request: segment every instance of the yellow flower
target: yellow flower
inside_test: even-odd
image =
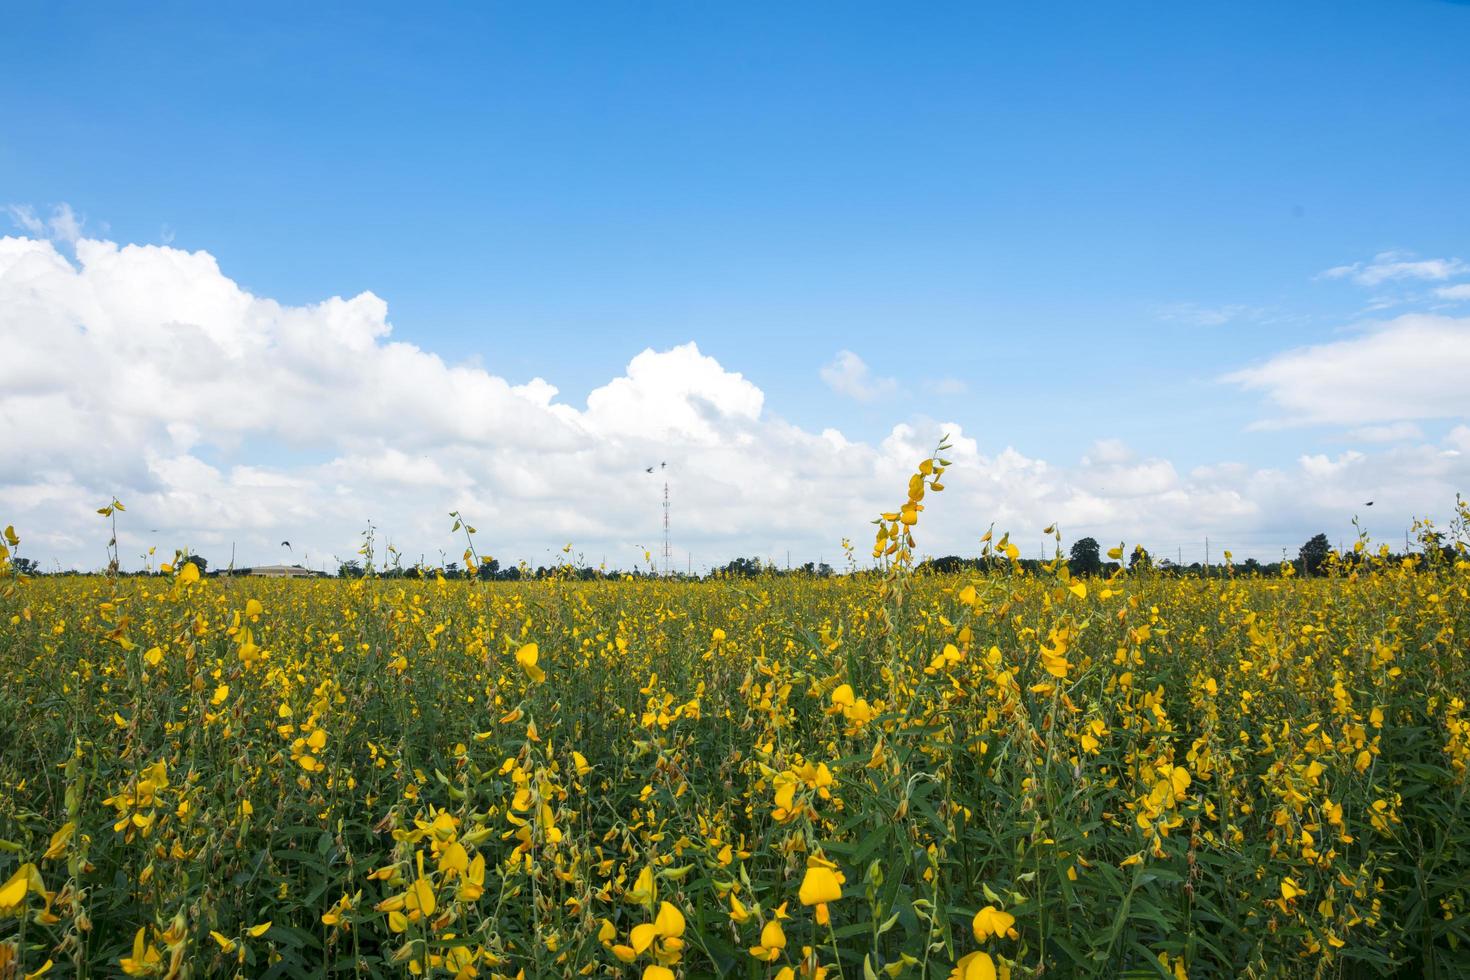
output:
[[[660,938],[673,938],[682,936],[686,926],[686,921],[681,911],[675,906],[665,900],[661,905],[654,924]]]
[[[485,859],[483,854],[476,854],[469,864],[464,877],[457,890],[457,898],[462,902],[470,902],[479,899],[484,891]]]
[[[966,955],[959,960],[950,975],[951,980],[997,980],[997,974],[994,962],[988,954],[982,951],[977,951]]]
[[[799,898],[803,905],[809,906],[838,901],[842,896],[842,886],[846,877],[831,863],[816,857],[808,859],[808,866],[799,891]]]
[[[651,907],[657,896],[657,886],[651,868],[646,866],[640,872],[633,887],[626,893],[629,900],[633,903]]]
[[[539,652],[537,643],[530,643],[522,646],[515,654],[515,658],[526,673],[534,682],[541,683],[545,681],[546,676],[544,672],[537,664]]]
[[[76,827],[75,821],[68,821],[51,836],[48,849],[42,855],[43,859],[58,859],[65,856],[68,846],[74,835]]]
[[[431,915],[437,907],[436,898],[432,883],[428,878],[420,876],[411,885],[406,898],[406,907],[411,911],[417,910],[424,915]]]
[[[990,936],[1002,937],[1007,936],[1015,937],[1014,926],[1015,920],[1014,916],[991,905],[987,905],[976,913],[972,921],[972,930],[977,941],[983,942]]]
[[[646,950],[657,937],[657,930],[655,925],[651,923],[643,923],[633,927],[630,934],[630,945],[635,954],[640,954]]]
[[[51,972],[54,963],[51,959],[47,959],[38,969],[25,973],[23,980],[35,980]],[[0,976],[6,975],[4,971],[6,966],[6,959],[4,955],[0,955]],[[7,947],[0,945],[0,954]]]
[[[161,972],[162,957],[160,953],[150,944],[146,942],[146,926],[138,929],[133,942],[131,956],[121,957],[119,963],[125,974],[129,976],[147,976]],[[191,562],[188,567],[193,567]]]
[[[765,924],[762,930],[759,944],[751,947],[749,951],[752,956],[767,963],[773,962],[779,958],[786,945],[787,940],[778,918],[774,917]]]
[[[24,863],[0,888],[0,915],[14,914],[24,903],[26,895],[31,892],[41,895],[45,895],[45,888],[38,870],[33,863]]]
[[[16,872],[0,889],[0,914],[8,915],[14,913],[22,903],[28,891],[28,881],[23,875],[24,865],[21,870]]]
[[[439,856],[438,861],[438,867],[441,872],[452,871],[456,874],[462,874],[467,871],[469,864],[468,853],[461,843],[455,840],[446,846]]]
[[[352,899],[344,894],[332,908],[322,915],[321,920],[322,924],[329,926],[343,925],[345,917],[352,907]]]

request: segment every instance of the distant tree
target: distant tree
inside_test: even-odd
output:
[[[203,557],[195,554],[191,554],[184,557],[183,561],[179,563],[181,568],[184,563],[192,562],[201,574],[207,573],[209,562]]]
[[[1419,536],[1419,540],[1425,560],[1432,566],[1440,564],[1453,564],[1457,557],[1457,550],[1453,542],[1447,538],[1444,532],[1431,529],[1424,529]]]
[[[753,577],[761,573],[763,566],[759,558],[747,558],[741,557],[716,570],[730,577]]]
[[[359,578],[363,576],[364,572],[362,564],[354,559],[339,562],[337,573],[338,578]]]
[[[1307,541],[1299,550],[1300,571],[1306,575],[1322,575],[1331,549],[1327,536],[1323,533],[1318,533]]]
[[[939,574],[952,574],[972,566],[972,562],[955,555],[951,555],[929,560],[927,564],[932,571]]]
[[[444,567],[444,574],[446,578],[452,579],[460,577],[460,570],[458,562],[451,561]]]
[[[1248,574],[1255,575],[1261,574],[1263,570],[1261,563],[1255,558],[1251,557],[1244,562],[1241,567],[1242,571]]]
[[[490,558],[482,561],[478,569],[477,574],[478,578],[483,581],[487,581],[495,579],[500,569],[500,564],[498,559]]]
[[[817,567],[816,573],[817,577],[826,578],[831,577],[834,573],[831,565],[825,562],[820,562]]]
[[[1136,545],[1129,558],[1129,567],[1130,571],[1141,570],[1150,570],[1153,566],[1153,562],[1151,557],[1142,545]]]
[[[1099,543],[1093,537],[1084,537],[1076,542],[1071,548],[1069,568],[1074,575],[1089,576],[1098,574],[1102,571],[1101,553]]]
[[[11,567],[17,574],[25,576],[33,576],[39,574],[39,565],[35,560],[28,558],[20,557],[16,557],[11,560]]]

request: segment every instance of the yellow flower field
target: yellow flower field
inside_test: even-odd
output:
[[[239,976],[678,977],[1380,976],[1457,976],[1470,969],[1470,663],[1470,564],[1440,555],[1390,561],[1365,548],[1322,578],[1176,578],[1151,571],[1074,581],[1060,559],[1035,575],[1011,569],[1005,541],[987,541],[992,571],[945,577],[911,571],[912,530],[944,467],[936,456],[917,471],[906,502],[879,524],[880,572],[830,578],[522,582],[206,579],[188,564],[163,577],[53,577],[0,584],[0,976]]]

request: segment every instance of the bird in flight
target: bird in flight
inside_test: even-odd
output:
[[[291,545],[289,541],[282,541],[280,545],[285,547],[289,550],[291,550]]]
[[[1374,501],[1369,500],[1371,501],[1366,502],[1365,506],[1372,507],[1374,503]]]

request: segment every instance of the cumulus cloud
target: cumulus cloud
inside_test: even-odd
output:
[[[1470,266],[1457,258],[1418,259],[1410,252],[1394,250],[1377,253],[1372,260],[1334,267],[1322,272],[1320,277],[1332,279],[1346,278],[1362,286],[1375,286],[1388,282],[1404,280],[1444,280],[1470,272]]]
[[[129,505],[119,531],[124,563],[135,567],[148,547],[191,547],[217,563],[276,561],[283,538],[314,566],[352,555],[369,520],[411,561],[459,554],[446,512],[460,509],[480,528],[482,549],[506,562],[549,563],[568,540],[589,560],[628,568],[660,540],[662,475],[672,482],[675,549],[699,565],[751,554],[840,563],[839,541],[852,536],[861,552],[872,515],[895,504],[913,464],[947,431],[955,468],[920,527],[920,548],[931,553],[971,552],[989,523],[1024,534],[1058,520],[1068,535],[1137,540],[1162,547],[1211,534],[1235,539],[1237,554],[1271,550],[1348,519],[1359,498],[1376,495],[1375,518],[1398,519],[1448,502],[1470,474],[1470,435],[1457,428],[1443,445],[1398,445],[1376,455],[1308,456],[1279,471],[1224,464],[1182,471],[1167,459],[1142,457],[1118,440],[1101,440],[1075,465],[1053,465],[959,421],[903,423],[875,442],[794,426],[769,408],[759,387],[690,344],[634,354],[622,373],[578,399],[565,397],[547,378],[506,379],[478,366],[455,364],[394,336],[385,301],[371,293],[291,307],[243,290],[208,253],[78,238],[71,258],[48,235],[0,238],[0,446],[0,523],[13,521],[24,536],[23,553],[50,565],[98,568],[107,536],[94,509],[115,495]],[[886,386],[846,351],[835,361],[835,386],[869,394]],[[1458,338],[1466,323],[1430,318],[1393,328]],[[1404,363],[1416,371],[1447,359],[1440,348]],[[1279,365],[1259,376],[1269,392],[1288,375]]]
[[[868,402],[893,393],[898,387],[895,379],[875,376],[861,357],[849,350],[838,351],[833,361],[821,368],[820,377],[833,391],[862,402]]]
[[[1435,290],[1436,297],[1453,301],[1470,301],[1470,283],[1463,283],[1450,286],[1440,287]]]
[[[1379,325],[1358,337],[1286,351],[1258,365],[1224,375],[1224,381],[1262,392],[1283,413],[1264,425],[1319,424],[1361,425],[1414,420],[1450,418],[1470,415],[1470,390],[1463,382],[1470,368],[1470,319],[1424,314],[1405,314]]]

